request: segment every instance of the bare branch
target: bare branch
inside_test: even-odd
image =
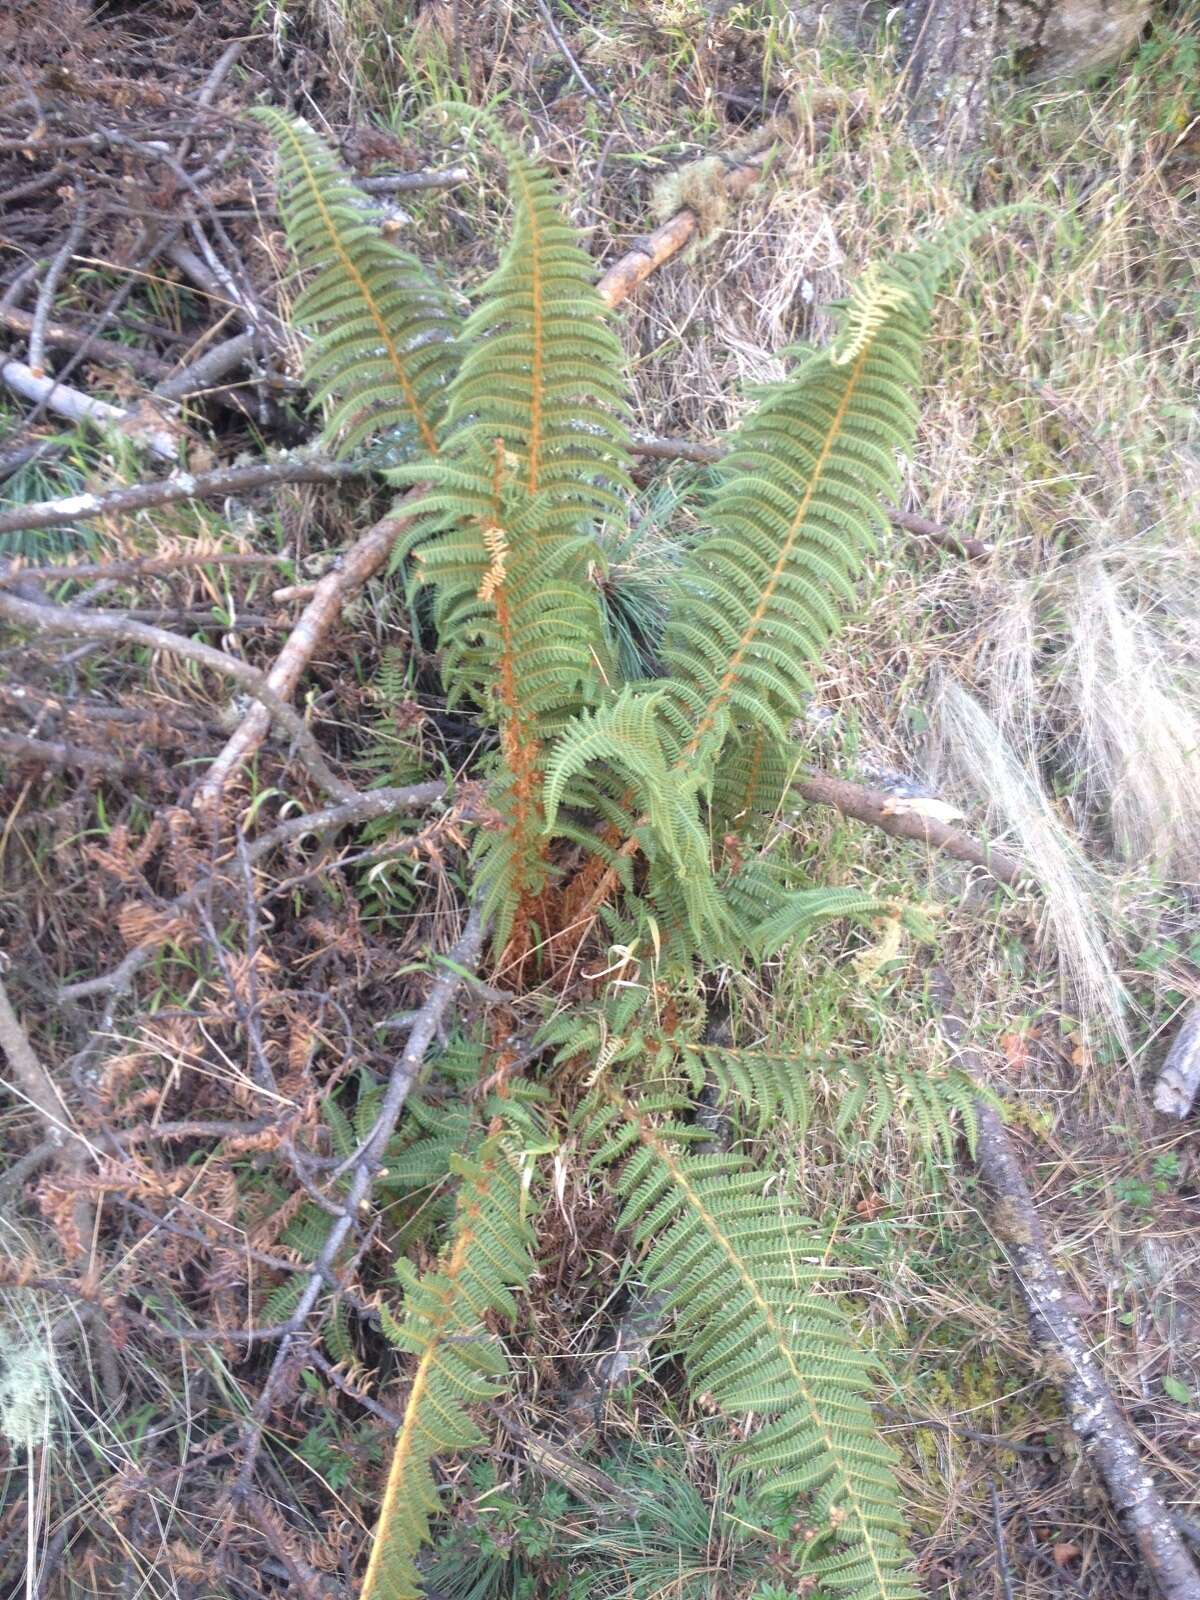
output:
[[[217,383],[251,354],[257,344],[257,334],[251,330],[226,340],[208,350],[179,372],[158,384],[154,392],[160,399],[179,400],[202,392]]]
[[[265,568],[285,564],[290,558],[284,555],[264,555],[241,552],[206,551],[193,553],[183,552],[166,557],[146,557],[107,562],[57,563],[39,567],[21,567],[16,561],[0,572],[0,588],[20,582],[49,582],[95,580],[136,580],[144,577],[173,576],[183,570],[199,567]]]
[[[318,582],[311,599],[282,648],[265,682],[274,696],[290,696],[320,644],[340,614],[344,601],[359,590],[382,565],[407,524],[403,516],[392,514],[380,520],[349,548],[341,562]],[[260,745],[270,722],[265,700],[261,707],[252,708],[209,769],[197,793],[196,805],[201,808],[219,804],[229,779]],[[350,799],[354,791],[336,798]]]
[[[159,357],[132,345],[125,345],[106,340],[65,319],[45,322],[43,332],[45,343],[51,347],[68,349],[95,363],[125,367],[153,381],[158,381],[170,375],[171,364]],[[31,314],[14,307],[6,308],[0,305],[0,325],[16,333],[28,336],[32,331],[34,319]]]
[[[0,380],[15,394],[45,407],[74,423],[90,422],[102,427],[117,428],[131,438],[142,443],[154,455],[172,462],[177,459],[178,451],[175,436],[165,429],[147,425],[135,416],[103,401],[96,399],[53,378],[41,376],[23,362],[0,356]]]
[[[249,1493],[265,1424],[273,1410],[296,1343],[331,1274],[344,1243],[368,1203],[385,1150],[407,1098],[449,1006],[463,982],[462,969],[473,970],[480,959],[485,930],[479,911],[474,908],[442,971],[438,974],[411,1030],[404,1049],[395,1064],[373,1128],[357,1152],[341,1213],[334,1221],[298,1303],[281,1336],[281,1344],[252,1413],[244,1438],[244,1457],[233,1496],[239,1499]]]
[[[0,533],[67,526],[79,521],[126,514],[186,500],[241,494],[259,488],[294,483],[336,483],[365,475],[364,469],[322,458],[301,458],[194,474],[181,472],[155,482],[137,484],[100,494],[84,494],[24,505],[0,514]]]
[[[1013,1143],[994,1106],[981,1097],[975,1104],[978,1127],[976,1158],[982,1177],[998,1203],[987,1221],[1013,1266],[1027,1306],[1034,1340],[1049,1350],[1068,1419],[1104,1483],[1117,1514],[1131,1536],[1165,1600],[1200,1600],[1200,1574],[1147,1467],[1133,1432],[1114,1399],[1085,1332],[1070,1308],[1062,1277],[1055,1266]],[[937,973],[934,981],[945,1008],[941,1025],[959,1066],[978,1082],[983,1082],[983,1062],[969,1046],[966,1025],[956,1013],[946,974]]]
[[[66,742],[54,742],[31,736],[0,730],[0,751],[13,760],[27,760],[52,767],[76,767],[85,771],[119,777],[146,772],[141,764],[119,756]]]
[[[943,822],[911,810],[897,810],[895,798],[884,792],[871,790],[824,773],[809,773],[795,781],[794,788],[810,803],[835,807],[843,814],[878,828],[892,836],[922,842],[954,858],[982,867],[994,877],[1011,886],[1030,881],[1032,875],[1020,860],[1007,852],[979,841]]]
[[[70,261],[82,236],[88,217],[86,202],[81,199],[65,240],[53,259],[39,290],[31,323],[28,348],[28,366],[37,377],[45,376],[45,357],[46,327],[62,275]]]
[[[174,634],[153,625],[134,621],[119,613],[90,612],[74,608],[41,604],[0,593],[0,616],[40,632],[69,637],[108,639],[166,651],[193,660],[241,684],[261,704],[265,727],[273,720],[291,737],[297,758],[320,788],[339,801],[358,799],[358,791],[332,771],[306,722],[274,691],[265,673],[247,663],[203,643]]]
[[[388,194],[454,187],[471,181],[471,173],[466,166],[456,166],[440,171],[413,172],[373,176],[355,179],[356,186],[369,194]]]

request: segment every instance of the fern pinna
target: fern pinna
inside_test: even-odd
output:
[[[497,983],[558,997],[534,1055],[556,1048],[553,1082],[576,1138],[614,1183],[623,1228],[649,1282],[666,1296],[689,1380],[727,1417],[756,1421],[733,1451],[735,1472],[794,1508],[812,1532],[805,1567],[825,1592],[867,1600],[907,1600],[916,1593],[908,1570],[890,1454],[873,1429],[866,1397],[872,1366],[823,1283],[826,1245],[748,1159],[702,1150],[688,1109],[703,1088],[743,1115],[750,1139],[768,1122],[801,1138],[821,1085],[843,1085],[843,1121],[914,1105],[927,1134],[946,1142],[967,1098],[960,1082],[812,1062],[801,1047],[747,1051],[705,1043],[697,980],[706,967],[776,950],[825,917],[905,914],[871,893],[814,885],[766,839],[765,822],[785,794],[794,760],[789,727],[804,706],[810,666],[830,640],[874,541],[915,423],[921,349],[939,276],[970,229],[869,272],[850,297],[840,338],[766,393],[737,434],[695,540],[666,576],[638,650],[612,646],[619,574],[607,568],[605,548],[628,549],[633,490],[620,350],[548,175],[490,123],[507,166],[514,214],[513,238],[461,324],[421,266],[381,239],[357,192],[309,128],[269,113],[280,148],[281,211],[310,280],[297,302],[315,397],[341,450],[380,440],[390,480],[409,489],[409,532],[394,561],[415,591],[429,593],[445,695],[495,732],[479,761],[493,801],[471,847],[472,890],[490,924]],[[408,1357],[405,1406],[365,1584],[369,1600],[399,1600],[420,1594],[420,1547],[440,1509],[432,1460],[479,1440],[474,1411],[503,1381],[502,1347],[484,1319],[508,1315],[530,1268],[523,1185],[537,1186],[534,1136],[519,1175],[499,1134],[467,1157],[458,1140],[474,1119],[431,1115],[438,1135],[400,1148],[395,1179],[448,1178],[458,1198],[440,1264],[422,1278],[400,1263],[406,1309],[385,1331]]]

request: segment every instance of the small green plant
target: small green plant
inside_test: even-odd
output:
[[[495,732],[482,758],[494,819],[478,832],[470,864],[476,903],[490,929],[494,984],[544,998],[550,1013],[533,1052],[550,1067],[541,1086],[517,1078],[449,1117],[413,1101],[423,1138],[401,1135],[398,1170],[455,1195],[443,1250],[427,1273],[400,1262],[403,1309],[383,1330],[410,1359],[409,1386],[363,1589],[365,1600],[408,1600],[422,1591],[421,1549],[442,1509],[433,1462],[479,1445],[487,1409],[510,1381],[502,1332],[532,1271],[544,1156],[563,1127],[611,1184],[643,1280],[662,1298],[692,1391],[725,1420],[719,1470],[748,1506],[806,1529],[793,1570],[827,1596],[916,1600],[892,1458],[867,1405],[874,1364],[832,1288],[827,1237],[744,1151],[714,1152],[692,1111],[712,1085],[744,1130],[807,1125],[811,1084],[834,1070],[793,1038],[751,1051],[707,1043],[703,974],[715,964],[776,951],[828,917],[920,918],[868,892],[815,885],[771,840],[769,825],[795,765],[790,730],[809,693],[808,669],[833,634],[897,483],[897,455],[914,433],[922,346],[938,281],[978,220],[861,278],[832,350],[806,353],[739,429],[695,540],[646,597],[620,571],[629,548],[631,443],[620,350],[592,284],[592,270],[545,172],[493,126],[515,201],[512,240],[461,324],[421,266],[381,238],[353,187],[306,125],[266,112],[280,147],[282,211],[307,281],[295,315],[311,337],[309,373],[333,443],[347,451],[386,436],[391,480],[409,490],[397,566],[430,603],[447,701]],[[850,1109],[911,1099],[938,1136],[970,1105],[955,1079],[896,1082],[881,1101],[878,1077],[849,1069]],[[483,1035],[457,1044],[494,1086],[496,1058]]]

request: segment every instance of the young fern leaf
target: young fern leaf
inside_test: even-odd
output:
[[[752,941],[755,952],[764,957],[777,953],[782,946],[806,935],[820,923],[834,919],[875,917],[894,909],[895,902],[871,893],[851,888],[816,887],[783,894],[777,908],[753,929]]]
[[[390,245],[366,210],[366,199],[340,169],[324,143],[306,123],[267,107],[254,112],[272,131],[279,153],[279,200],[286,231],[301,268],[312,276],[293,307],[294,320],[311,334],[304,365],[314,404],[331,405],[322,437],[344,456],[369,438],[392,436],[430,454],[437,452],[448,381],[455,367],[457,324],[447,299],[414,257]]]
[[[810,1113],[809,1081],[817,1067],[812,1057],[796,1053],[685,1043],[679,1047],[679,1063],[695,1095],[711,1086],[718,1104],[733,1104],[752,1120],[757,1133],[780,1124],[799,1134],[808,1128]]]
[[[598,1090],[584,1106],[582,1138],[596,1147],[595,1166],[616,1166],[615,1184],[624,1203],[619,1222],[647,1252],[640,1266],[646,1283],[674,1314],[692,1390],[709,1393],[726,1414],[762,1418],[760,1427],[732,1451],[734,1472],[758,1479],[763,1493],[784,1498],[810,1497],[809,1519],[821,1530],[810,1569],[829,1592],[864,1600],[919,1600],[905,1545],[892,1450],[879,1436],[864,1396],[874,1362],[857,1344],[837,1303],[811,1291],[830,1271],[819,1265],[824,1247],[777,1192],[764,1193],[763,1175],[736,1155],[690,1155],[686,1146],[707,1134],[693,1126],[654,1119],[659,1108],[670,1116],[670,1097],[633,1102],[617,1091]]]
[[[425,1590],[414,1557],[430,1536],[429,1519],[441,1509],[430,1462],[441,1451],[467,1449],[483,1438],[468,1413],[468,1407],[501,1393],[506,1365],[503,1349],[484,1321],[489,1312],[511,1320],[517,1313],[512,1288],[525,1286],[531,1272],[530,1231],[522,1219],[521,1178],[500,1134],[485,1140],[474,1160],[452,1156],[450,1164],[461,1180],[450,1241],[436,1268],[420,1277],[405,1259],[397,1261],[397,1274],[406,1289],[403,1321],[397,1322],[384,1312],[383,1329],[390,1342],[417,1358],[396,1441],[360,1600],[421,1600]]]

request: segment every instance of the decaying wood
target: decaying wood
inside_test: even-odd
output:
[[[1048,1354],[1047,1366],[1062,1395],[1068,1420],[1103,1482],[1113,1505],[1165,1600],[1200,1600],[1200,1573],[1149,1470],[1133,1432],[1114,1399],[1084,1329],[1069,1307],[1067,1287],[1055,1266],[1012,1140],[994,1107],[982,1097],[975,1103],[978,1122],[976,1162],[996,1202],[987,1220],[1012,1265],[1028,1309],[1032,1338]],[[966,1025],[956,1013],[947,975],[937,973],[934,984],[944,1008],[941,1025],[959,1066],[978,1082],[983,1083],[982,1062],[969,1045]]]
[[[695,210],[684,208],[640,241],[605,272],[597,284],[597,291],[607,307],[614,308],[626,298],[659,267],[686,246],[698,233],[700,220]],[[726,193],[732,199],[740,198],[761,178],[770,150],[730,170],[726,182]]]
[[[1155,1088],[1153,1102],[1158,1112],[1180,1119],[1187,1116],[1200,1089],[1200,1002],[1193,1005],[1172,1043],[1162,1067]]]
[[[878,828],[894,837],[922,842],[953,858],[981,867],[1001,882],[1013,886],[1032,880],[1032,875],[1020,860],[1004,850],[992,847],[939,820],[906,808],[888,793],[868,789],[824,773],[809,773],[795,781],[793,788],[810,803],[834,807],[844,815]]]

